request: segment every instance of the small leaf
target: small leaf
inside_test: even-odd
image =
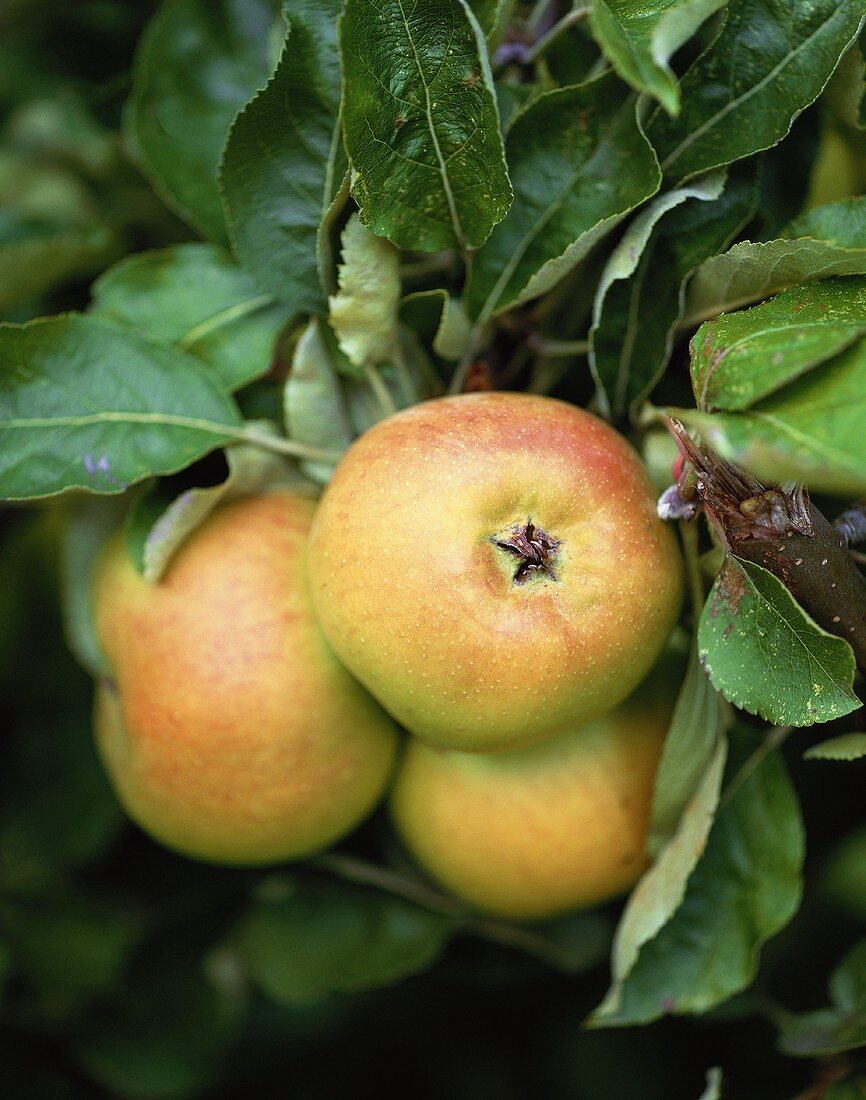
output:
[[[631,273],[626,276],[627,263],[609,286],[598,285],[596,313],[591,332],[590,366],[597,383],[604,387],[613,416],[620,417],[635,411],[662,375],[673,348],[678,325],[684,309],[685,288],[694,269],[708,257],[725,248],[753,214],[757,198],[757,174],[753,164],[747,162],[730,170],[723,193],[712,199],[712,190],[659,212],[660,218],[643,227],[651,230],[646,241],[632,237],[632,229],[645,215],[640,212],[626,234],[642,250]],[[709,184],[717,174],[713,173],[703,179]],[[698,180],[695,191],[702,190]]]
[[[347,0],[340,28],[344,81],[344,129],[346,146],[353,168],[352,193],[360,208],[361,221],[374,233],[388,238],[401,248],[426,251],[478,248],[509,209],[512,200],[485,42],[475,19],[464,0],[420,0],[409,9],[404,0]]]
[[[728,715],[718,693],[713,687],[693,650],[690,656],[688,667],[674,710],[655,781],[651,823],[647,846],[651,853],[657,854],[673,836],[686,806],[696,790],[709,765],[728,723]]]
[[[23,499],[53,495],[73,488],[104,494],[119,493],[144,477],[177,471],[241,433],[241,419],[235,404],[214,383],[202,363],[178,349],[147,341],[134,333],[83,315],[62,315],[19,326],[0,326],[0,498]]]
[[[699,407],[705,409],[741,410],[747,408],[841,351],[866,332],[866,277],[847,277],[791,288],[769,301],[745,311],[725,315],[703,325],[692,340],[691,368],[693,387]]]
[[[619,341],[619,356],[615,362],[608,356],[600,357],[595,350],[596,336],[602,324],[606,297],[615,283],[629,281],[635,272],[656,225],[666,214],[690,199],[713,201],[719,198],[725,186],[726,174],[722,171],[711,174],[694,184],[659,196],[635,217],[610,255],[598,283],[593,308],[593,320],[590,332],[590,365],[597,383],[602,410],[606,416],[622,417],[634,392],[630,369],[633,344],[640,338],[636,325],[632,326],[626,339]],[[629,297],[632,313],[640,288],[639,284],[629,284]]]
[[[269,55],[270,30],[277,12],[275,0],[231,0],[217,5],[204,0],[175,0],[160,7],[141,40],[134,67],[133,91],[125,121],[127,134],[148,174],[177,210],[193,227],[221,243],[227,237],[216,179],[218,162],[232,118],[254,92],[264,84],[272,67]]]
[[[597,0],[589,9],[590,25],[596,41],[620,77],[637,90],[648,93],[659,101],[669,115],[679,114],[680,102],[678,82],[668,63],[671,57],[697,30],[704,21],[724,4],[726,0],[652,0],[649,4],[635,0]]]
[[[270,367],[278,334],[290,319],[287,310],[256,290],[251,280],[220,247],[206,244],[187,244],[129,257],[106,272],[93,286],[91,314],[129,327],[152,339],[176,345],[212,367],[216,379],[229,390],[237,389],[265,373]]]
[[[852,761],[866,756],[866,733],[853,732],[839,735],[812,746],[804,754],[804,759],[813,760]]]
[[[474,258],[465,298],[469,313],[481,321],[550,289],[588,253],[593,245],[631,210],[656,192],[660,178],[656,160],[637,122],[634,99],[614,76],[606,75],[582,85],[550,91],[536,99],[516,119],[509,132],[506,149],[516,197],[511,211]]]
[[[390,242],[369,232],[361,223],[357,216],[353,215],[342,234],[342,261],[338,276],[339,290],[329,301],[330,310],[329,321],[344,354],[358,367],[392,361],[399,342],[399,308],[400,294],[399,253]]]
[[[721,1067],[713,1067],[707,1071],[707,1076],[706,1087],[699,1100],[722,1100],[722,1086],[723,1080]]]
[[[252,980],[267,996],[282,1004],[304,1004],[314,1002],[338,992],[354,992],[386,986],[427,968],[438,958],[454,929],[452,918],[426,911],[403,899],[344,883],[302,879],[283,900],[260,901],[244,919],[240,932],[240,952]]]
[[[309,445],[325,447],[340,452],[348,447],[353,437],[344,395],[341,389],[336,367],[332,336],[323,322],[313,317],[308,324],[296,346],[291,370],[284,389],[284,410],[286,431],[289,438]],[[327,483],[333,470],[333,465],[305,462],[300,466],[305,475],[318,483]]]
[[[780,726],[804,726],[834,720],[861,706],[852,688],[856,665],[849,643],[824,631],[801,609],[779,579],[758,565],[728,557],[704,607],[698,630],[699,655],[715,687],[736,706]]]
[[[283,6],[289,25],[281,57],[270,83],[245,106],[232,126],[222,158],[220,182],[232,244],[239,260],[259,288],[287,304],[292,313],[324,312],[327,294],[334,289],[328,230],[331,216],[342,204],[341,195],[347,164],[340,133],[340,77],[336,24],[342,0],[290,0]]]
[[[739,778],[717,814],[702,855],[687,882],[683,901],[660,931],[640,948],[639,956],[615,997],[611,993],[592,1019],[593,1024],[623,1026],[650,1022],[668,1014],[703,1013],[744,989],[755,978],[761,945],[788,923],[799,905],[805,836],[796,796],[778,751],[753,759],[754,733],[734,736],[727,775]]]
[[[866,344],[864,340],[743,412],[709,414],[686,409],[677,414],[727,459],[743,467],[759,479],[773,483],[803,481],[814,491],[852,497],[866,494],[866,436],[861,429],[866,417]]]
[[[611,962],[612,985],[598,1011],[599,1021],[620,1010],[625,984],[638,961],[641,949],[652,940],[671,919],[682,904],[686,893],[687,883],[705,848],[717,810],[728,750],[727,739],[722,735],[717,738],[697,785],[688,798],[674,832],[651,868],[645,874],[631,894],[616,932]]]
[[[797,1057],[825,1057],[866,1046],[866,941],[861,941],[848,953],[832,975],[829,984],[831,1007],[801,1015],[783,1027],[780,1039],[780,1047],[784,1053]]]
[[[136,566],[148,583],[157,583],[176,552],[191,533],[197,529],[217,506],[244,496],[284,489],[310,496],[315,494],[315,488],[283,457],[268,451],[258,444],[238,444],[226,449],[228,475],[224,481],[213,487],[188,489],[162,508],[160,498],[156,498],[156,516],[151,507],[142,507],[141,499],[131,513],[126,542]],[[276,429],[266,424],[258,426],[263,435],[277,435]]]
[[[816,208],[789,224],[782,238],[764,243],[740,242],[728,251],[703,263],[690,284],[684,324],[690,325],[723,312],[728,312],[807,280],[820,279],[830,276],[866,274],[866,197],[829,204]]]
[[[727,6],[727,19],[715,41],[691,67],[681,81],[682,112],[674,119],[657,109],[648,122],[647,135],[657,151],[664,174],[673,183],[772,146],[788,133],[793,119],[818,96],[858,30],[862,17],[862,0],[755,0],[732,0]]]

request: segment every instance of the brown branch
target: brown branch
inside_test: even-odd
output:
[[[758,564],[776,576],[821,627],[851,643],[860,670],[866,671],[866,580],[849,553],[846,536],[813,505],[805,487],[765,486],[707,446],[692,439],[679,421],[670,422],[684,459],[694,473],[694,491],[728,550],[737,558]]]

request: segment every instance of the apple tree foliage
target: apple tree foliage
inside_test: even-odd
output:
[[[315,495],[352,439],[380,418],[432,395],[493,387],[551,393],[605,415],[641,449],[661,490],[674,479],[667,412],[716,454],[767,486],[805,485],[829,519],[866,497],[866,11],[860,0],[352,0],[167,0],[162,4],[13,2],[0,24],[0,272],[0,498],[9,503],[0,569],[2,677],[23,732],[7,748],[0,830],[0,1002],[62,1044],[67,1065],[114,1096],[197,1097],[275,1057],[282,1042],[349,1027],[358,995],[470,957],[556,971],[591,1029],[612,1029],[694,1014],[716,1022],[769,1018],[794,1085],[762,1096],[793,1096],[822,1058],[828,1099],[864,1095],[866,1068],[866,850],[862,823],[863,656],[782,577],[743,557],[706,514],[679,520],[692,594],[682,621],[690,655],[657,779],[648,844],[655,862],[624,904],[527,928],[484,919],[437,891],[407,867],[382,820],[340,850],[287,869],[238,873],[195,868],[127,834],[89,745],[87,713],[62,701],[86,696],[80,674],[61,657],[51,693],[17,647],[59,630],[45,583],[59,553],[68,643],[87,671],[104,674],[87,604],[87,577],[105,535],[120,524],[143,576],[156,582],[178,544],[221,500],[283,482]],[[689,1095],[726,1096],[728,1056],[722,1039]],[[789,977],[806,952],[820,963],[807,1006]],[[810,813],[818,819],[816,867],[806,861]],[[830,1008],[816,1007],[830,967]],[[826,822],[838,797],[841,826]]]

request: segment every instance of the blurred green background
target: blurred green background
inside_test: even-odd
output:
[[[606,954],[619,907],[528,936],[479,925],[441,947],[432,926],[419,958],[401,962],[394,972],[422,971],[378,990],[335,994],[298,982],[292,968],[362,934],[326,870],[310,868],[244,872],[206,867],[171,855],[126,823],[102,774],[90,740],[91,685],[66,648],[59,604],[65,502],[0,510],[0,684],[4,730],[0,742],[0,1096],[15,1098],[291,1097],[295,1100],[359,1096],[373,1089],[421,1098],[698,1100],[709,1066],[723,1067],[726,1097],[756,1100],[824,1095],[809,1088],[838,1069],[779,1055],[774,1024],[783,1010],[804,1011],[826,1003],[826,977],[845,949],[866,933],[865,765],[803,764],[803,737],[793,738],[785,750],[802,801],[809,840],[806,903],[792,926],[768,946],[756,988],[705,1019],[667,1021],[644,1029],[586,1031],[581,1023],[605,993],[608,977]],[[118,136],[135,43],[156,5],[146,2],[0,1],[0,319],[16,321],[85,304],[90,279],[124,254],[192,238],[191,232],[164,207],[138,172]],[[347,851],[375,862],[390,846],[385,822],[377,817],[348,842]],[[816,152],[819,118],[816,107],[800,121],[801,147]],[[300,929],[278,916],[298,896],[309,919]],[[367,893],[374,931],[379,891],[354,888],[354,898]]]

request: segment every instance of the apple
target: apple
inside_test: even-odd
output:
[[[483,753],[521,747],[588,720],[617,704],[642,680],[658,656],[679,613],[682,586],[681,563],[672,533],[657,517],[654,491],[635,451],[612,427],[578,407],[546,397],[517,393],[478,393],[426,401],[384,420],[362,435],[346,452],[320,502],[308,545],[311,587],[321,625],[342,662],[409,731],[433,745]]]
[[[391,812],[398,834],[422,868],[451,893],[488,914],[515,920],[545,919],[607,900],[631,888],[648,865],[645,844],[655,774],[671,715],[673,681],[668,673],[662,683],[648,684],[614,710],[545,741],[515,752],[485,755],[438,749],[411,738],[391,796]]]
[[[287,492],[244,498],[220,507],[184,542],[157,585],[148,584],[136,571],[119,537],[108,545],[95,576],[94,605],[97,632],[115,680],[97,691],[95,722],[99,751],[128,815],[154,838],[186,855],[223,863],[260,864],[296,858],[324,849],[359,824],[385,792],[395,758],[398,737],[393,722],[338,662],[316,624],[305,578],[304,553],[315,503]]]

